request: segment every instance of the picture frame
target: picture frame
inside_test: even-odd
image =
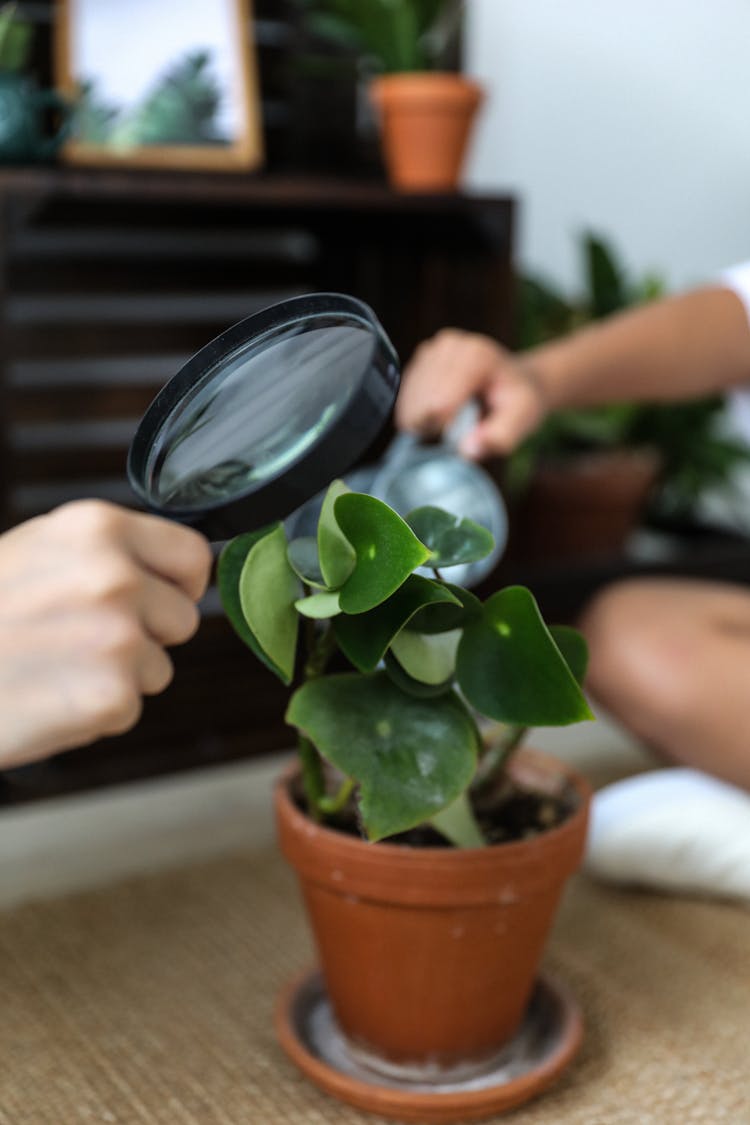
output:
[[[161,169],[245,171],[262,165],[263,150],[259,88],[252,29],[252,0],[57,0],[55,30],[55,64],[57,89],[74,107],[72,132],[61,151],[62,160],[76,164]]]

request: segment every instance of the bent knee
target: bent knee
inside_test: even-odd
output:
[[[585,607],[578,624],[588,642],[593,655],[605,654],[612,659],[626,655],[633,640],[642,643],[654,632],[655,615],[662,615],[664,603],[658,584],[650,580],[631,579],[612,584],[597,592]]]
[[[672,599],[673,590],[668,583],[650,579],[632,579],[615,584],[598,593],[585,609],[579,624],[589,646],[590,658],[587,686],[591,693],[606,706],[618,712],[626,708],[661,714],[683,714],[691,694],[691,678],[695,674],[693,634],[696,626]]]

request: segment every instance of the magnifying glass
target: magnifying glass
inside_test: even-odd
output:
[[[140,422],[128,455],[128,477],[135,494],[150,511],[192,526],[217,541],[288,516],[335,478],[344,474],[380,432],[394,405],[400,379],[398,356],[372,310],[363,302],[342,294],[322,293],[294,298],[271,307],[234,325],[196,353],[159,393]]]

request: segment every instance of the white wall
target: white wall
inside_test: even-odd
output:
[[[467,0],[467,69],[486,84],[489,96],[473,142],[467,178],[469,188],[512,191],[522,201],[518,245],[520,263],[571,286],[578,276],[575,235],[590,226],[611,237],[634,272],[658,271],[673,289],[700,281],[724,265],[750,256],[750,0]]]

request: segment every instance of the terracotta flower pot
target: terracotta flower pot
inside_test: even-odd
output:
[[[396,188],[413,191],[449,191],[457,188],[474,117],[483,97],[482,88],[475,82],[455,73],[421,72],[386,75],[373,80],[370,89],[371,98],[379,113],[383,151],[390,181]]]
[[[509,555],[524,560],[550,560],[588,556],[611,556],[621,552],[629,535],[637,525],[660,471],[660,459],[655,451],[643,450],[616,450],[580,455],[567,462],[540,466],[536,471],[512,519]]]
[[[562,825],[528,840],[474,849],[411,847],[366,841],[314,824],[290,798],[290,772],[281,778],[274,793],[281,850],[298,875],[317,945],[328,996],[339,1025],[351,1043],[385,1061],[402,1064],[429,1063],[449,1067],[490,1058],[513,1036],[523,1016],[538,972],[538,965],[564,883],[579,865],[584,845],[590,791],[585,781],[549,758],[526,751],[519,758],[519,768],[533,771],[542,783],[558,783],[562,775],[578,793],[578,807]]]

